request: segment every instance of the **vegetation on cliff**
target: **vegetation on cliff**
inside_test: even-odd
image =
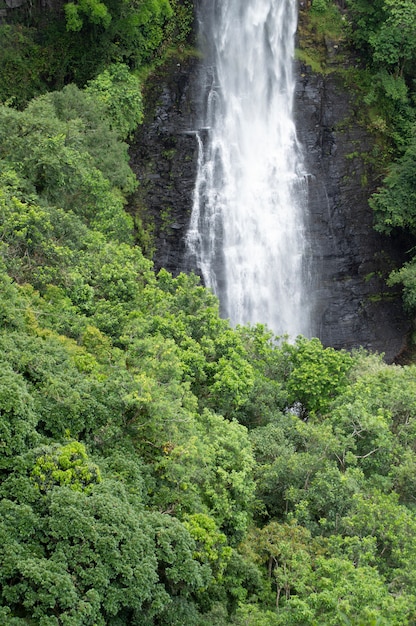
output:
[[[387,165],[383,184],[371,198],[370,205],[374,209],[376,230],[388,234],[404,231],[414,238],[416,234],[415,225],[416,158],[415,143],[416,124],[415,93],[416,27],[416,4],[411,0],[368,2],[364,0],[349,0],[352,42],[362,53],[371,72],[372,86],[366,98],[367,103],[376,107],[390,146],[390,161]],[[390,284],[403,284],[403,301],[412,315],[416,309],[416,259],[412,248],[408,253],[409,261],[404,267],[393,272],[390,277]]]
[[[374,161],[379,171],[380,186],[370,199],[370,205],[374,211],[376,230],[388,235],[405,233],[412,242],[416,234],[415,224],[416,162],[415,138],[416,134],[415,83],[416,41],[416,6],[413,0],[314,0],[301,21],[301,48],[299,52],[300,58],[318,72],[338,71],[342,74],[350,87],[359,93],[362,103],[362,122],[374,135],[377,148],[376,157],[366,156]],[[389,281],[390,285],[403,284],[403,301],[410,314],[414,314],[416,307],[416,264],[413,247],[409,243],[408,263],[391,274]],[[329,41],[341,44],[353,52],[354,66],[349,62],[345,64],[341,54],[335,66],[327,63],[326,45]]]
[[[416,622],[416,511],[415,507],[416,367],[387,366],[379,356],[324,349],[318,340],[273,338],[263,326],[233,329],[219,315],[218,302],[193,276],[154,274],[151,263],[134,243],[132,218],[124,211],[126,200],[137,184],[129,167],[126,139],[141,118],[140,78],[174,45],[180,45],[190,22],[188,3],[144,0],[135,5],[120,3],[78,3],[30,13],[24,4],[15,22],[1,26],[1,40],[18,42],[1,48],[0,56],[21,68],[13,84],[5,79],[12,66],[1,62],[0,149],[0,360],[0,622],[6,626],[209,626],[260,626],[370,624],[401,626]],[[61,67],[51,51],[59,49]]]

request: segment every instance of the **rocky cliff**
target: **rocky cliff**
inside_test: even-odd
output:
[[[185,238],[190,217],[197,166],[198,150],[196,134],[198,114],[198,72],[199,60],[191,57],[185,60],[173,59],[163,68],[159,68],[151,78],[145,97],[145,123],[139,127],[130,149],[131,165],[139,181],[139,189],[132,201],[131,211],[140,217],[144,227],[150,234],[155,246],[154,261],[156,270],[164,268],[175,275],[182,271],[196,271],[197,268],[187,267],[185,257]]]
[[[375,188],[375,173],[369,156],[373,148],[373,138],[358,121],[360,104],[352,90],[347,88],[339,74],[333,72],[323,75],[313,73],[308,66],[299,63],[296,96],[297,133],[304,149],[308,174],[310,229],[310,239],[315,272],[318,277],[316,287],[316,333],[324,344],[339,348],[350,348],[361,345],[371,350],[384,352],[389,362],[403,349],[409,325],[402,309],[400,294],[386,286],[386,279],[391,270],[403,262],[406,242],[382,237],[373,230],[373,216],[368,204],[368,197]]]
[[[334,70],[323,74],[315,73],[304,63],[297,62],[297,87],[295,97],[296,120],[299,138],[304,147],[309,193],[309,222],[311,270],[317,278],[315,289],[315,333],[325,345],[348,349],[359,346],[385,353],[386,361],[392,361],[404,348],[409,325],[401,307],[400,294],[386,287],[385,280],[391,269],[403,261],[405,243],[381,237],[372,229],[372,212],[367,203],[368,197],[375,187],[374,174],[370,159],[366,158],[373,148],[373,139],[359,120],[359,102],[353,89],[347,87],[336,68],[337,46],[327,42],[327,52],[333,59]],[[152,227],[155,246],[154,260],[157,268],[164,267],[175,274],[181,271],[199,270],[191,265],[185,254],[185,236],[190,215],[197,162],[197,144],[195,134],[198,124],[199,91],[198,68],[200,60],[172,61],[155,76],[148,94],[146,122],[138,131],[131,149],[132,165],[140,182],[140,189],[134,201],[135,207],[145,224]]]

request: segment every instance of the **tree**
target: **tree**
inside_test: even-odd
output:
[[[413,513],[406,507],[398,504],[398,495],[394,493],[386,495],[375,489],[367,494],[357,494],[354,499],[355,505],[349,516],[345,518],[344,525],[347,534],[363,537],[375,537],[377,548],[375,561],[380,572],[386,577],[391,592],[399,595],[403,593],[408,601],[403,603],[409,613],[410,622],[415,617],[415,597],[412,591],[414,587],[414,566],[416,555],[415,528],[416,521]]]
[[[159,617],[162,621],[180,604],[187,605],[196,591],[208,583],[212,573],[207,565],[203,566],[194,558],[195,544],[187,530],[179,521],[158,513],[145,513],[135,497],[130,498],[121,483],[108,477],[99,482],[79,474],[82,467],[90,474],[91,464],[81,448],[74,443],[61,447],[54,459],[36,451],[18,459],[15,470],[1,488],[3,498],[0,502],[1,519],[0,524],[2,570],[0,574],[0,605],[9,611],[2,614],[53,626],[61,622],[79,626],[127,623],[132,624],[151,624]],[[71,447],[83,453],[82,466],[67,453]],[[65,456],[68,460],[70,474],[63,474],[61,468]],[[52,469],[46,482],[39,473]]]
[[[24,378],[11,367],[9,363],[3,361],[0,370],[0,469],[12,467],[14,457],[28,449],[39,441],[39,437],[36,431],[36,427],[38,419],[35,411],[34,400],[29,392]]]
[[[117,60],[121,60],[136,68],[150,62],[163,41],[168,21],[174,17],[169,0],[141,0],[132,5],[124,1],[81,0],[80,2],[68,2],[64,7],[66,18],[66,29],[71,32],[94,33],[97,40],[97,35],[94,31],[94,27],[101,26],[101,38],[108,46],[107,58],[110,63],[112,52]]]
[[[253,369],[247,359],[247,355],[241,338],[230,326],[229,321],[221,319],[219,315],[219,304],[217,298],[199,285],[199,277],[182,274],[175,278],[163,269],[157,276],[157,283],[151,283],[144,289],[140,315],[134,316],[129,331],[132,336],[158,335],[174,340],[181,352],[185,380],[190,382],[191,389],[199,401],[200,408],[208,408],[230,419],[238,416],[240,410],[248,402],[254,382]]]
[[[141,87],[139,80],[135,75],[130,72],[128,66],[124,64],[112,64],[94,79],[87,84],[86,93],[91,95],[94,103],[100,102],[104,105],[111,128],[116,131],[119,137],[123,140],[128,138],[136,129],[143,119],[143,111]]]
[[[352,18],[352,37],[353,41],[357,47],[364,49],[368,48],[369,36],[377,30],[385,17],[384,10],[384,0],[347,0],[349,11]]]
[[[373,58],[374,62],[381,65],[390,67],[397,76],[402,76],[407,66],[410,69],[412,61],[416,58],[416,47],[415,43],[416,29],[416,7],[413,0],[384,0],[383,9],[385,17],[378,30],[370,35],[369,42],[373,50]]]
[[[295,523],[289,524],[280,524],[276,522],[271,522],[259,531],[252,532],[248,539],[250,549],[254,550],[258,557],[266,566],[271,585],[276,590],[275,601],[276,608],[279,609],[281,604],[289,601],[292,594],[301,594],[306,592],[308,579],[312,572],[309,546],[311,539],[310,532]]]
[[[3,146],[4,164],[18,172],[20,188],[24,190],[26,199],[34,203],[34,191],[39,198],[38,203],[58,204],[68,211],[73,211],[82,217],[85,222],[123,241],[131,241],[132,222],[124,211],[124,193],[129,193],[135,188],[136,182],[128,164],[127,146],[119,141],[115,132],[110,130],[102,107],[73,86],[68,86],[63,94],[50,94],[33,100],[23,112],[18,112],[6,107],[0,107],[0,138]]]
[[[72,441],[63,446],[59,445],[52,446],[40,451],[31,473],[31,477],[38,489],[42,492],[48,492],[55,485],[61,486],[65,485],[74,490],[86,492],[90,491],[93,485],[101,482],[101,474],[99,468],[96,464],[89,462],[86,450],[84,445],[76,441]]]
[[[332,348],[323,348],[321,342],[316,338],[309,340],[303,337],[299,337],[294,344],[283,343],[281,349],[287,360],[288,371],[286,381],[289,404],[303,416],[318,414],[324,414],[331,402],[345,387],[347,383],[346,375],[353,363],[352,357],[346,351],[337,351]]]
[[[403,156],[391,166],[390,171],[384,181],[384,186],[375,193],[370,200],[370,205],[375,212],[376,229],[389,235],[396,228],[408,229],[412,234],[416,234],[416,213],[415,209],[416,193],[415,165],[416,161],[416,138],[413,137]]]
[[[254,462],[247,434],[246,429],[235,421],[231,422],[205,409],[201,416],[197,416],[192,426],[168,446],[163,457],[156,465],[160,478],[157,492],[154,497],[155,504],[164,506],[164,510],[172,508],[178,516],[202,513],[212,515],[220,531],[226,535],[231,546],[235,546],[245,533],[249,522],[254,499],[254,486],[252,475]]]
[[[64,5],[67,27],[68,31],[80,31],[82,28],[84,23],[84,19],[86,19],[93,24],[101,25],[105,29],[108,27],[111,21],[111,16],[106,5],[98,0],[80,0],[77,4],[70,2]]]
[[[11,24],[1,23],[0,28],[0,102],[12,104],[19,107],[24,106],[29,100],[47,89],[46,72],[47,60],[39,44],[36,40],[36,31],[21,24]]]

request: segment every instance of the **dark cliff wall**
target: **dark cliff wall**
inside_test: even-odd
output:
[[[150,82],[150,86],[146,94],[145,123],[139,127],[130,149],[131,165],[139,181],[139,189],[132,201],[132,211],[139,213],[145,228],[150,230],[155,246],[154,261],[156,269],[164,268],[175,275],[182,271],[190,271],[197,268],[187,267],[185,259],[185,238],[192,207],[193,191],[196,177],[198,153],[196,136],[198,96],[197,91],[198,61],[194,58],[183,60],[175,59],[155,73]]]
[[[316,333],[324,344],[347,349],[361,345],[371,350],[384,352],[388,361],[392,361],[403,349],[409,323],[403,311],[399,291],[386,287],[386,279],[391,270],[403,263],[407,242],[383,237],[373,230],[373,214],[368,205],[368,197],[376,187],[374,166],[371,157],[374,139],[358,120],[363,119],[359,114],[360,103],[352,89],[346,86],[340,74],[332,72],[325,75],[315,74],[303,64],[298,63],[298,79],[295,99],[297,132],[304,149],[309,182],[310,239],[315,268],[318,278],[316,288]]]
[[[372,150],[372,137],[357,121],[359,104],[352,90],[347,88],[336,71],[323,75],[313,73],[309,67],[298,63],[295,102],[298,136],[304,147],[308,177],[310,222],[309,226],[312,267],[317,279],[314,296],[316,300],[316,333],[325,345],[348,349],[359,346],[385,353],[387,361],[392,361],[403,348],[409,325],[403,311],[398,293],[386,287],[385,278],[391,270],[403,260],[404,243],[381,237],[372,229],[372,212],[367,203],[368,197],[375,187],[373,170],[366,156]],[[131,149],[132,164],[141,184],[135,202],[145,223],[154,224],[155,264],[157,268],[164,267],[173,273],[199,269],[189,266],[185,253],[185,237],[192,206],[192,197],[197,165],[197,147],[195,132],[198,126],[198,105],[199,99],[198,60],[192,59],[185,62],[173,62],[154,77],[153,86],[147,97],[147,121],[138,131]],[[330,48],[327,53],[336,54]]]

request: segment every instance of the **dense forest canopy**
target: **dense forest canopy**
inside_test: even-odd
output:
[[[63,4],[24,3],[8,11],[0,27],[0,361],[0,622],[5,626],[169,626],[408,625],[416,622],[416,365],[385,365],[381,355],[325,349],[317,339],[275,337],[263,326],[233,328],[219,316],[218,300],[192,276],[156,273],[135,239],[139,219],[126,211],[127,200],[138,184],[129,166],[128,141],[143,116],[142,86],[170,55],[191,54],[193,9],[190,0],[82,0]],[[348,0],[347,7],[325,0],[315,0],[308,12],[318,37],[324,23],[338,23],[361,59],[361,87],[366,86],[364,102],[385,153],[385,182],[372,199],[379,230],[407,229],[415,235],[415,162],[414,79],[416,6],[414,0]],[[416,304],[416,267],[412,261],[389,279],[403,282],[407,306]]]

